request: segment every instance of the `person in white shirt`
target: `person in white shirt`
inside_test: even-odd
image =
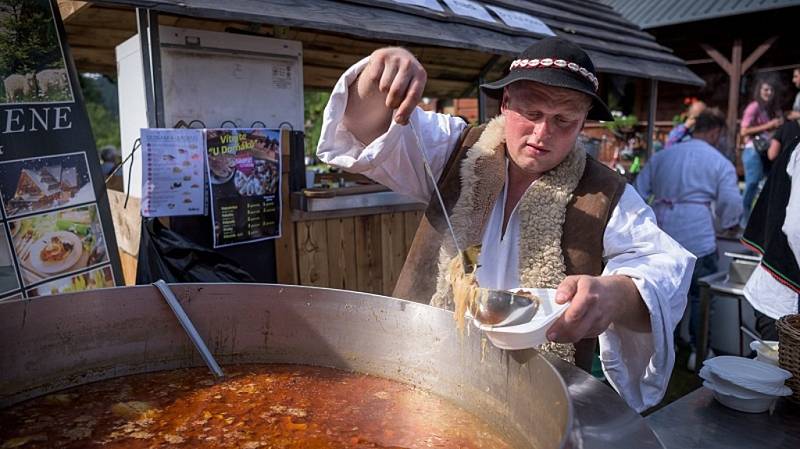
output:
[[[692,353],[689,358],[689,370],[695,370],[696,342],[699,326],[699,278],[717,272],[716,223],[721,229],[730,230],[736,229],[743,213],[742,197],[738,188],[735,166],[715,148],[726,129],[725,117],[717,108],[706,110],[697,117],[692,137],[652,156],[636,179],[636,188],[645,200],[651,199],[659,227],[697,257],[689,290],[690,306],[690,330]]]
[[[606,377],[630,406],[639,412],[658,403],[663,396],[674,364],[673,331],[684,310],[694,257],[656,226],[652,211],[621,177],[585,154],[575,143],[587,118],[611,120],[609,111],[597,94],[598,83],[593,64],[587,54],[575,44],[559,38],[546,38],[530,46],[511,64],[508,76],[481,89],[502,99],[501,115],[481,127],[469,127],[460,119],[416,109],[426,82],[426,72],[412,54],[401,48],[381,48],[346,71],[334,89],[326,109],[317,155],[322,161],[364,175],[395,190],[429,204],[393,295],[452,309],[452,294],[443,269],[457,255],[437,201],[432,201],[423,161],[426,157],[437,178],[461,248],[482,244],[476,276],[481,287],[499,289],[522,287],[558,288],[557,301],[571,303],[562,317],[547,331],[550,342],[542,348],[587,368],[594,351],[595,337],[599,337],[600,357]]]
[[[747,282],[744,291],[744,295],[756,311],[756,329],[765,340],[778,340],[778,334],[775,325],[775,320],[785,315],[798,314],[800,307],[800,180],[800,144],[793,141],[791,146],[784,146],[775,161],[763,189],[756,202],[741,241],[760,255],[762,259]]]

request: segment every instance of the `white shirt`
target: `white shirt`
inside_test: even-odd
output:
[[[733,164],[716,149],[701,139],[691,139],[676,144],[655,154],[644,166],[636,181],[637,189],[645,200],[654,195],[653,205],[659,226],[685,248],[699,258],[716,252],[716,240],[715,219],[721,229],[727,229],[737,225],[743,212],[743,202],[737,183],[737,178]]]
[[[744,295],[754,308],[764,314],[774,319],[790,314],[798,314],[798,294],[783,284],[779,282],[766,270],[759,264],[746,284],[744,290]],[[800,143],[793,151],[786,169],[787,173],[792,179],[790,195],[786,210],[785,221],[781,230],[786,234],[789,246],[794,255],[796,261],[800,261],[800,182],[795,182],[795,174],[800,174]]]
[[[663,396],[674,364],[673,332],[684,311],[690,278],[695,258],[656,226],[653,212],[629,185],[612,214],[604,234],[604,275],[622,274],[631,277],[650,312],[652,333],[639,333],[612,325],[599,337],[600,357],[606,377],[632,408],[641,411],[657,404]],[[433,188],[425,173],[422,156],[410,127],[392,123],[386,133],[368,145],[359,142],[342,124],[349,86],[367,62],[363,60],[347,70],[335,86],[326,109],[317,154],[322,161],[364,175],[394,190],[428,203]],[[480,285],[491,288],[508,289],[519,286],[518,259],[519,217],[515,210],[510,217],[505,236],[501,239],[504,192],[495,205],[483,238],[482,258],[492,259],[492,264],[484,264],[478,274]],[[466,124],[461,119],[416,109],[410,118],[422,141],[423,151],[437,177],[441,174],[448,157]]]

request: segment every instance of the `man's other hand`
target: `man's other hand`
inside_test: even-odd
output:
[[[640,332],[650,332],[649,313],[634,283],[629,277],[620,275],[595,277],[586,275],[567,276],[558,287],[555,301],[560,304],[571,302],[564,314],[549,328],[547,336],[549,340],[563,343],[576,342],[584,338],[596,337],[605,331],[612,323]]]

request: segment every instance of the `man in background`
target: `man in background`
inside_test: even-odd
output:
[[[796,95],[793,104],[792,110],[787,116],[787,120],[796,120],[800,119],[800,90]],[[797,89],[800,89],[800,68],[794,68],[793,73],[792,82]]]
[[[691,138],[692,130],[695,124],[696,118],[706,109],[706,105],[703,101],[695,100],[690,105],[687,111],[685,121],[676,125],[669,133],[665,143],[664,148],[668,148],[674,144],[688,140]]]
[[[692,135],[689,139],[655,154],[646,164],[636,180],[636,188],[645,200],[651,198],[659,227],[697,257],[689,290],[690,310],[690,331],[692,350],[688,368],[694,371],[696,342],[699,324],[699,293],[698,278],[717,272],[717,256],[715,222],[723,229],[736,228],[743,213],[743,208],[734,166],[716,147],[725,131],[726,125],[724,116],[717,108],[706,110],[697,116]]]

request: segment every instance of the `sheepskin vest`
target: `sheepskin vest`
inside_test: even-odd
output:
[[[520,286],[555,288],[566,275],[580,274],[599,275],[603,268],[603,234],[610,216],[625,188],[625,179],[585,154],[580,148],[575,148],[561,164],[541,177],[523,196],[518,207],[520,218]],[[465,247],[481,243],[485,227],[494,205],[504,186],[507,175],[504,120],[501,116],[480,127],[468,127],[462,134],[459,142],[445,166],[438,184],[461,245]],[[419,226],[393,295],[400,298],[452,309],[452,295],[443,275],[443,269],[456,252],[438,201],[432,198]],[[589,369],[596,339],[588,339],[576,344],[575,363],[585,369]],[[568,348],[550,347],[562,358],[572,358]]]

